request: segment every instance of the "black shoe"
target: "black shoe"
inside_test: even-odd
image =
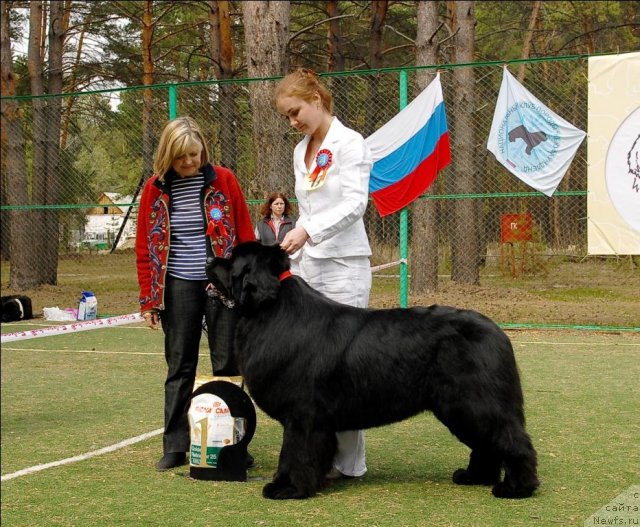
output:
[[[183,452],[173,452],[167,453],[156,463],[156,470],[160,471],[164,471],[172,468],[186,464],[186,454]]]
[[[254,457],[251,454],[247,453],[246,462],[246,469],[254,467],[255,463]]]

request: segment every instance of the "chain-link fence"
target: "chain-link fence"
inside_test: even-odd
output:
[[[9,158],[3,136],[1,213],[2,259],[10,261],[18,243],[30,243],[11,236],[12,223],[27,222],[31,230],[41,232],[48,239],[59,239],[58,257],[72,258],[90,251],[105,251],[104,266],[108,269],[110,249],[123,250],[132,247],[136,217],[135,197],[151,170],[153,153],[160,132],[170,115],[192,115],[204,128],[215,162],[231,167],[237,175],[256,219],[264,196],[275,189],[293,195],[292,148],[301,137],[287,127],[273,110],[274,142],[265,151],[257,152],[249,96],[252,80],[235,81],[181,84],[64,95],[62,99],[62,122],[59,165],[46,168],[57,186],[57,202],[40,203],[34,200],[37,168],[33,161],[35,151],[45,132],[37,127],[42,121],[35,118],[35,99],[25,97],[3,98],[3,105],[17,103],[23,154]],[[434,219],[428,233],[412,224],[414,203],[409,209],[408,246],[437,244],[439,273],[451,273],[452,243],[470,227],[477,242],[478,266],[495,266],[507,273],[537,273],[550,257],[570,255],[580,257],[586,255],[586,140],[582,145],[556,193],[550,198],[532,190],[500,165],[485,147],[502,77],[502,66],[496,63],[439,66],[451,138],[469,129],[469,119],[462,119],[455,69],[472,67],[475,85],[470,137],[473,144],[460,156],[452,139],[452,164],[440,173],[430,192],[417,202],[431,201]],[[334,113],[348,126],[360,131],[366,137],[400,111],[401,69],[378,72],[352,72],[323,76],[334,96]],[[524,85],[547,106],[583,131],[587,125],[587,59],[580,56],[519,63],[525,66]],[[373,251],[372,266],[399,261],[401,221],[398,213],[381,219],[372,204],[366,214],[366,224]],[[474,226],[463,225],[455,210],[461,201],[473,209]],[[416,67],[407,71],[409,101],[421,90],[416,84]],[[527,231],[527,244],[512,241],[504,229]],[[7,182],[8,168],[22,181],[18,196]],[[472,183],[461,192],[457,183],[461,172],[473,173]],[[408,266],[411,273],[419,269],[423,262],[409,254]],[[259,173],[265,157],[270,159],[270,174]],[[383,272],[397,276],[398,270],[391,267]],[[273,87],[278,79],[267,79],[267,85]]]

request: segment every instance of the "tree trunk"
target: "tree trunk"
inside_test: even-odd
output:
[[[233,79],[233,45],[230,18],[230,7],[228,1],[209,0],[210,38],[214,76],[220,80]],[[216,161],[236,172],[237,170],[237,124],[235,94],[235,88],[233,84],[221,83],[218,87],[220,122],[221,124],[219,134],[221,150],[221,160]]]
[[[538,16],[542,2],[539,0],[533,2],[532,10],[528,30],[525,39],[521,59],[528,59],[530,55],[531,42],[532,42],[534,31],[538,21]],[[524,80],[526,63],[522,63],[519,68],[517,79],[521,84]]]
[[[255,163],[255,185],[249,191],[267,193],[277,190],[291,191],[293,184],[292,153],[287,143],[288,128],[284,120],[277,118],[272,101],[274,87],[272,82],[255,81],[248,84],[252,115]],[[286,71],[286,52],[290,7],[290,3],[286,1],[244,1],[242,5],[244,19],[246,52],[249,78],[271,77],[284,75]]]
[[[411,278],[411,294],[419,294],[438,291],[438,249],[439,237],[437,221],[437,214],[438,206],[437,201],[428,199],[417,199],[412,206],[410,256]],[[438,1],[434,2],[418,2],[417,11],[416,65],[432,65],[437,63],[438,45],[435,34],[438,28]],[[436,72],[424,70],[417,70],[417,87],[420,92],[432,81]],[[426,191],[424,195],[432,195],[436,182]]]
[[[327,15],[330,19],[328,30],[327,46],[328,48],[328,71],[333,72],[339,72],[344,71],[344,56],[342,46],[342,35],[340,25],[340,21],[337,17],[339,16],[339,2],[335,0],[326,2]]]
[[[154,75],[153,52],[152,54],[154,25],[153,16],[153,0],[145,0],[142,21],[142,43],[143,65],[143,85],[148,86],[152,85],[154,81]],[[143,89],[142,123],[143,127],[142,132],[143,175],[146,177],[152,173],[153,169],[153,144],[154,146],[152,119],[153,97],[153,93],[151,89]]]
[[[371,11],[369,48],[369,68],[374,70],[382,67],[383,63],[383,35],[388,7],[388,2],[385,0],[375,0],[370,3]],[[378,87],[379,77],[376,75],[370,75],[366,76],[368,88],[367,101],[365,109],[365,126],[363,135],[367,137],[374,133],[378,126],[378,118],[380,106]]]
[[[325,2],[326,6],[327,14],[330,19],[327,38],[327,72],[340,72],[345,70],[345,63],[342,33],[339,18],[339,2],[335,0]],[[349,111],[347,81],[344,77],[338,76],[330,79],[330,88],[334,98],[334,102],[335,112],[343,122],[348,122],[349,118],[348,113]]]
[[[43,98],[33,98],[32,103],[33,114],[32,131],[31,204],[35,206],[43,206],[47,204],[47,179],[48,175],[47,158],[47,100]],[[45,211],[41,209],[32,211],[29,220],[30,231],[25,239],[21,239],[16,243],[26,245],[30,254],[27,259],[30,269],[23,269],[19,271],[25,284],[30,288],[49,283],[48,268],[46,257],[42,259],[41,254],[45,252],[50,234],[46,224],[47,217]],[[42,1],[35,0],[29,3],[30,17],[28,55],[28,71],[32,96],[44,96],[44,81],[43,77],[44,49],[43,37],[46,33],[43,27],[44,10]]]
[[[0,154],[2,170],[0,172],[0,204],[5,205],[15,204],[15,199],[11,197],[7,188],[10,178],[8,170],[12,168],[14,176],[20,170],[17,158],[19,159],[19,153],[14,150],[20,144],[11,143],[12,150],[9,154],[8,141],[15,140],[15,136],[11,132],[15,127],[16,122],[20,125],[17,102],[0,99],[0,116],[1,120],[0,133]],[[16,96],[15,80],[12,67],[12,61],[10,33],[10,17],[12,2],[4,2],[0,7],[1,11],[0,28],[0,92],[2,97]],[[10,245],[10,231],[11,211],[4,216],[5,221],[0,222],[0,257],[4,260],[9,260],[11,256]]]
[[[70,81],[68,83],[68,91],[73,92],[77,92],[77,74],[78,70],[81,66],[84,49],[84,40],[87,28],[91,25],[92,19],[92,15],[88,14],[86,19],[81,25],[80,35],[79,33],[75,60],[72,68]],[[68,135],[68,131],[72,113],[73,106],[78,97],[68,97],[65,102],[62,123],[60,146],[61,150],[65,151]],[[68,16],[65,17],[65,33],[68,28]],[[65,16],[69,11],[70,9],[65,12]]]
[[[25,205],[29,203],[27,189],[24,138],[20,112],[17,101],[2,99],[0,103],[1,113],[2,193],[2,203],[9,205]],[[18,291],[30,288],[33,284],[38,283],[34,279],[34,267],[31,258],[32,245],[26,242],[31,235],[30,212],[25,210],[13,210],[8,212],[8,221],[2,223],[2,235],[3,258],[10,257],[11,264],[10,268],[9,287]],[[2,7],[2,15],[0,23],[0,56],[1,90],[2,97],[11,97],[16,95],[16,81],[12,68],[10,32],[10,11],[12,2],[3,2]]]
[[[460,194],[474,193],[476,189],[475,172],[475,138],[473,117],[475,108],[475,80],[473,67],[461,67],[454,70],[454,77],[457,88],[454,108],[456,123],[452,149],[456,154],[453,160],[453,185],[455,193]],[[479,265],[480,261],[478,246],[478,206],[473,199],[455,199],[454,204],[454,231],[451,236],[452,256],[452,280],[464,283],[475,284],[479,283]],[[455,42],[455,63],[472,63],[474,58],[475,21],[474,2],[458,0],[454,5],[456,25],[451,29],[458,30]]]
[[[373,0],[369,5],[371,12],[369,29],[370,33],[368,55],[367,59],[369,68],[374,69],[380,68],[383,63],[383,35],[388,5],[387,0]],[[361,135],[368,137],[374,133],[379,127],[379,114],[382,104],[378,85],[380,80],[380,76],[369,74],[365,78],[367,88],[366,99],[364,103],[364,128]],[[385,244],[390,243],[385,233],[387,224],[397,225],[397,217],[380,218],[370,206],[366,213],[364,219],[371,244]]]
[[[44,176],[38,184],[45,189],[44,204],[49,205],[59,205],[60,183],[62,179],[60,160],[61,106],[62,100],[59,94],[63,93],[63,69],[62,60],[64,39],[66,33],[64,25],[64,2],[49,2],[50,9],[48,38],[49,50],[48,94],[53,95],[46,99],[46,160]],[[43,245],[40,249],[40,259],[44,268],[42,277],[43,283],[55,285],[57,281],[57,273],[59,250],[59,211],[54,208],[44,211],[44,224],[39,226],[45,236]]]

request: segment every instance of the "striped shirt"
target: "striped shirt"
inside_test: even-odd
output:
[[[204,175],[198,175],[184,178],[176,177],[172,183],[172,201],[170,219],[170,249],[167,266],[167,271],[170,276],[190,280],[206,280],[205,268],[206,262],[206,239],[200,192],[204,184]]]

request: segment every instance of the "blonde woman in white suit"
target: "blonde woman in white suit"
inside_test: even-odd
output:
[[[369,259],[371,252],[363,220],[368,200],[369,177],[372,164],[370,153],[361,134],[343,125],[333,114],[333,97],[312,70],[301,68],[283,78],[276,87],[274,99],[277,111],[304,137],[294,150],[295,194],[298,201],[299,217],[295,228],[288,233],[280,244],[291,256],[293,272],[301,277],[314,288],[333,300],[357,307],[367,307],[371,285],[371,275]],[[364,435],[362,431],[337,432],[338,447],[331,472],[326,476],[330,478],[363,476],[366,471]]]

